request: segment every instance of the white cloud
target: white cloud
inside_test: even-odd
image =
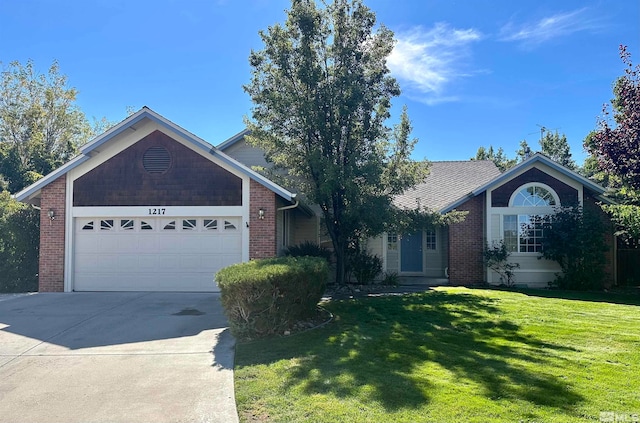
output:
[[[411,91],[417,91],[418,99],[428,104],[457,100],[456,96],[444,95],[446,88],[456,79],[469,75],[464,69],[470,53],[469,48],[470,44],[481,39],[482,35],[479,31],[472,29],[455,29],[444,23],[438,23],[432,28],[427,30],[421,27],[414,28],[409,31],[395,34],[397,42],[388,60],[388,65],[392,73],[401,83],[404,88],[410,90],[409,96],[416,97]]]
[[[500,40],[505,41],[518,41],[522,42],[524,46],[534,46],[559,37],[582,31],[593,31],[601,27],[597,19],[590,18],[587,13],[587,7],[569,12],[560,13],[537,20],[516,25],[512,21],[500,29]]]

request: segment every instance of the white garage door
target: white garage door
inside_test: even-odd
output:
[[[75,218],[74,291],[219,291],[214,280],[214,273],[228,265],[242,261],[241,221],[239,217],[105,218]]]

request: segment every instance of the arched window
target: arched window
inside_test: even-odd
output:
[[[560,205],[560,203],[556,193],[551,188],[538,183],[525,185],[513,194],[510,200],[510,205],[513,207],[535,207],[556,206]]]
[[[513,210],[513,214],[503,214],[503,239],[509,251],[521,253],[542,253],[542,241],[544,237],[543,224],[546,215],[553,213],[553,208],[561,205],[559,199],[553,188],[540,183],[530,183],[522,186],[514,192],[510,199],[509,206],[515,208],[522,208],[522,210]],[[530,210],[534,207],[538,210]]]

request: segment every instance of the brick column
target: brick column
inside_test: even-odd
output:
[[[41,194],[40,231],[39,283],[39,292],[64,292],[65,231],[66,176],[62,176],[43,188]],[[48,213],[51,209],[55,214],[54,220],[50,219]]]
[[[256,259],[272,257],[276,256],[276,245],[277,241],[276,224],[276,215],[277,211],[276,200],[276,194],[262,185],[251,179],[250,186],[250,199],[249,256],[250,259]],[[259,215],[260,208],[264,211],[264,218],[260,220]]]
[[[464,221],[450,225],[449,230],[449,277],[451,285],[468,285],[485,281],[483,258],[483,251],[485,242],[484,231],[484,194],[473,198],[455,209],[459,211],[469,211]]]

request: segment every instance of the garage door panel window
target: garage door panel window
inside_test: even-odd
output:
[[[130,219],[121,219],[120,222],[120,228],[123,230],[133,230],[134,228],[134,220]]]
[[[88,222],[82,226],[82,230],[91,230],[91,232],[94,228],[94,223],[95,222],[91,221],[89,222]]]
[[[218,223],[217,219],[204,219],[203,224],[204,229],[207,230],[217,230],[218,228]]]
[[[193,230],[197,229],[197,220],[195,219],[183,219],[182,222],[182,229],[185,230]]]
[[[114,228],[114,220],[112,219],[109,219],[105,220],[101,220],[100,227],[101,230],[113,230]]]
[[[172,221],[164,221],[162,225],[163,225],[163,230],[175,230],[176,228],[176,221],[174,220]]]

